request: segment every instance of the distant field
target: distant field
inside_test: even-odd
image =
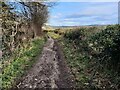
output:
[[[71,30],[72,29],[73,30],[79,28],[90,28],[94,27],[97,28],[102,29],[106,28],[106,25],[102,26],[50,26],[48,27],[50,28],[46,27],[45,30],[52,31],[60,29],[58,30],[65,30],[63,31],[67,30]]]
[[[50,27],[43,30],[44,31],[47,33],[48,33],[48,35],[52,36],[54,38],[58,38],[64,35],[65,33],[77,30],[78,29],[84,29],[86,33],[87,36],[97,33],[98,33],[106,28],[106,26],[48,26]]]

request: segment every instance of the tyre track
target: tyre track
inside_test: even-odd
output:
[[[27,74],[27,75],[23,77],[21,81],[17,86],[17,88],[33,88],[31,89],[40,88],[73,88],[73,83],[70,81],[72,80],[69,76],[71,76],[68,74],[70,74],[68,69],[60,69],[62,68],[66,68],[66,66],[62,65],[62,67],[60,66],[61,64],[59,63],[61,63],[59,59],[61,59],[58,52],[57,48],[58,48],[56,43],[54,42],[56,41],[51,38],[49,38],[46,44],[43,49],[42,54],[42,55],[36,63],[30,70]],[[68,77],[67,79],[64,79],[64,77]],[[65,71],[65,72],[62,71],[66,70]],[[65,76],[66,74],[67,76]]]

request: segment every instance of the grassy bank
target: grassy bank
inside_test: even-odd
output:
[[[30,68],[37,59],[36,60],[36,56],[37,56],[41,53],[43,46],[45,42],[43,38],[37,38],[33,40],[32,40],[29,46],[29,48],[23,48],[19,50],[20,54],[18,57],[11,58],[13,59],[12,62],[11,62],[6,66],[4,67],[3,65],[2,74],[0,75],[2,79],[2,89],[5,90],[12,87],[14,84],[15,86],[15,80],[19,79],[25,72],[28,68]]]
[[[114,25],[112,26],[107,26],[107,28],[100,29],[94,28],[78,29],[65,34],[61,41],[60,41],[63,46],[63,51],[68,64],[70,67],[75,78],[76,82],[78,88],[83,88],[89,90],[89,89],[94,90],[108,90],[106,89],[114,90],[112,89],[116,90],[119,88],[120,74],[119,72],[120,68],[119,66],[120,62],[120,47],[119,49],[120,41],[120,25]],[[92,32],[89,31],[91,30]]]

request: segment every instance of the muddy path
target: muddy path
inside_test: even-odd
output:
[[[57,41],[56,41],[51,38],[49,38],[43,49],[42,54],[39,58],[37,62],[34,65],[28,72],[21,80],[16,87],[20,89],[22,88],[26,89],[24,88],[31,88],[32,90],[38,88],[59,88],[57,89],[62,88],[74,88],[75,86],[74,80],[72,74],[70,73],[70,69],[68,67],[66,63],[62,52],[60,48],[60,46]]]

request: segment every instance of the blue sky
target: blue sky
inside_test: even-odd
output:
[[[118,22],[118,3],[116,2],[58,2],[54,7],[50,9],[50,15],[49,19],[48,24],[55,26],[74,26],[83,25],[100,24],[117,24]]]

